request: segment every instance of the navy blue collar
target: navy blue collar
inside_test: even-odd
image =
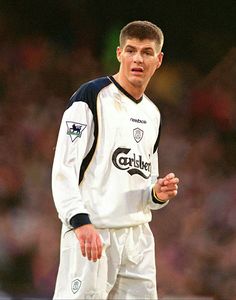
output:
[[[140,103],[142,101],[143,97],[143,96],[139,99],[138,100],[136,99],[129,93],[115,80],[113,76],[109,76],[109,78],[116,86],[119,90],[129,98],[136,103]]]

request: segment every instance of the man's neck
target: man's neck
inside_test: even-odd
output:
[[[114,75],[113,74],[113,78],[118,82],[121,87],[125,90],[133,97],[138,101],[140,100],[144,93],[144,89],[140,87],[141,88],[132,85],[131,83],[123,81],[120,77],[119,75],[121,75],[118,73]]]

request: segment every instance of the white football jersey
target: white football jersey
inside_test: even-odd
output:
[[[160,203],[153,197],[152,188],[158,176],[158,157],[157,153],[160,133],[160,114],[157,108],[145,94],[138,102],[117,83],[113,77],[104,77],[89,82],[81,86],[72,96],[63,116],[58,137],[52,173],[52,187],[55,204],[61,220],[67,227],[71,228],[70,218],[78,215],[78,219],[83,214],[87,214],[92,224],[99,228],[112,228],[134,226],[151,221],[151,209],[157,209],[166,205]]]

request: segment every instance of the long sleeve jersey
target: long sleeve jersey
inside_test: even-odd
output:
[[[54,200],[60,219],[67,227],[71,228],[71,219],[86,214],[94,226],[98,228],[112,228],[134,226],[151,221],[151,209],[158,209],[166,205],[155,199],[152,192],[152,187],[158,176],[158,156],[157,152],[160,134],[160,115],[159,111],[152,101],[144,94],[138,102],[117,83],[113,77],[103,77],[83,84],[72,96],[62,118],[56,147],[52,173],[52,188]]]

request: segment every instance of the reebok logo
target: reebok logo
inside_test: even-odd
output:
[[[146,124],[148,122],[145,120],[141,120],[138,118],[139,119],[134,118],[130,118],[130,121],[133,122],[142,124]]]

